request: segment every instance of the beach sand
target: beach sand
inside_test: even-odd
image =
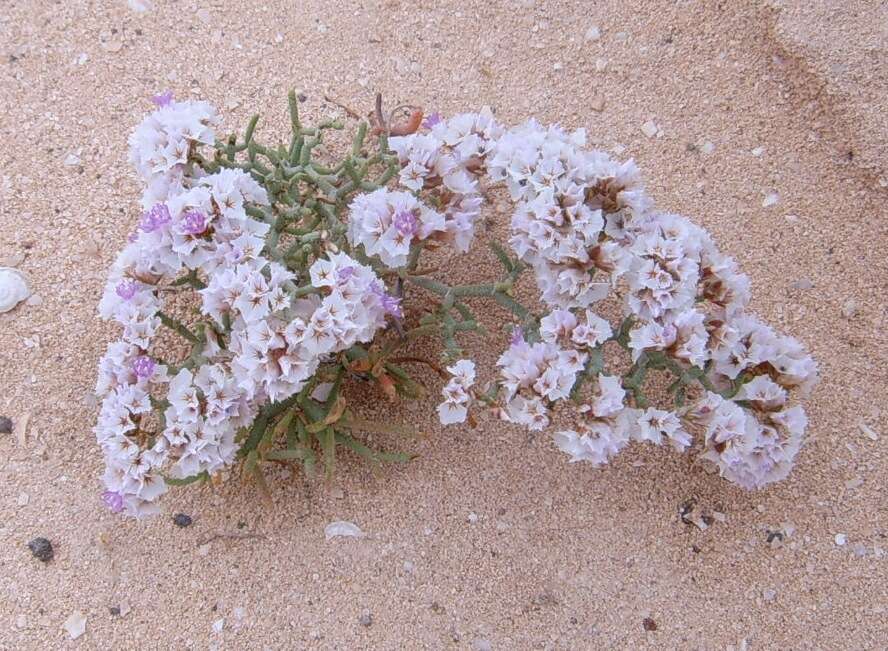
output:
[[[888,421],[886,155],[888,136],[888,9],[876,2],[735,2],[458,2],[421,4],[392,0],[352,3],[210,0],[103,2],[18,0],[0,6],[0,259],[26,272],[39,299],[0,316],[0,412],[25,428],[24,437],[0,435],[0,643],[2,649],[779,649],[879,649],[888,640]],[[448,115],[487,104],[508,124],[530,117],[588,131],[591,144],[639,162],[651,196],[662,209],[684,214],[705,227],[753,279],[752,309],[780,331],[797,336],[817,358],[823,378],[807,403],[809,438],[789,479],[759,492],[745,492],[675,452],[635,445],[602,470],[568,462],[545,435],[532,436],[488,417],[475,429],[439,429],[432,405],[398,407],[392,415],[429,433],[418,441],[383,439],[377,443],[419,454],[411,464],[372,471],[361,461],[343,456],[333,485],[277,474],[271,478],[274,505],[266,506],[252,483],[174,490],[164,498],[166,514],[139,523],[112,515],[99,500],[102,459],[91,430],[97,410],[90,398],[97,360],[116,331],[95,315],[107,270],[138,218],[138,185],[127,164],[126,136],[147,111],[151,94],[169,88],[179,97],[208,99],[220,108],[228,130],[242,129],[252,112],[262,113],[261,134],[281,134],[286,126],[286,91],[302,90],[305,120],[347,115],[323,96],[365,112],[379,90],[389,105],[412,102]],[[493,259],[481,254],[450,262],[459,278],[480,280],[496,273]],[[366,537],[325,541],[324,526],[334,520],[352,520]],[[681,521],[679,509],[691,499],[697,512],[724,513],[705,530]],[[36,535],[51,539],[56,558],[44,565],[26,547]],[[488,377],[501,342],[471,341]],[[77,610],[86,618],[86,632],[73,642],[62,624]],[[492,214],[490,233],[504,234],[509,215]],[[195,518],[188,529],[172,524],[177,511]],[[505,316],[492,309],[485,319],[494,329]],[[648,120],[660,127],[655,138],[641,132]]]

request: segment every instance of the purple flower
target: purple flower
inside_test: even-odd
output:
[[[133,370],[138,377],[144,379],[150,378],[153,374],[156,366],[154,360],[147,356],[142,355],[137,357],[136,357],[132,364]]]
[[[510,343],[513,346],[520,345],[525,343],[524,336],[523,328],[519,326],[514,326],[512,333]]]
[[[205,215],[199,211],[195,210],[191,210],[184,214],[183,219],[183,228],[185,233],[193,235],[198,235],[202,233],[206,230],[207,224]]]
[[[422,122],[422,126],[427,129],[430,129],[444,120],[439,112],[434,112],[426,117],[424,121]]]
[[[386,314],[388,314],[398,319],[403,319],[403,311],[400,304],[402,299],[398,297],[385,293],[381,297],[381,303]]]
[[[394,225],[398,232],[403,236],[412,236],[416,234],[418,227],[417,219],[411,211],[401,210],[396,213],[394,217]]]
[[[121,493],[114,491],[106,491],[101,494],[101,499],[110,510],[114,513],[120,513],[124,507],[123,496]]]
[[[138,290],[138,284],[133,280],[125,279],[119,282],[115,290],[117,295],[122,299],[126,301],[132,299]]]
[[[152,232],[171,222],[172,218],[166,205],[162,203],[157,203],[150,210],[143,213],[139,227],[144,232]]]
[[[337,275],[338,282],[345,283],[355,275],[355,268],[352,266],[344,266],[338,270]]]
[[[384,286],[378,281],[374,281],[370,286],[371,291],[379,298],[385,313],[399,319],[403,319],[403,311],[400,304],[402,299],[398,297],[388,294],[385,290]]]
[[[167,106],[172,103],[173,99],[173,95],[172,91],[167,90],[162,93],[152,96],[151,101],[158,107],[163,107]]]

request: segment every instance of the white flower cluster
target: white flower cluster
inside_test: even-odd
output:
[[[582,406],[579,411],[586,416],[579,426],[580,432],[568,430],[555,433],[556,446],[571,455],[571,462],[586,460],[598,465],[606,463],[631,441],[648,442],[660,445],[667,439],[677,451],[683,451],[691,445],[692,437],[683,429],[681,420],[675,413],[650,407],[645,410],[626,407],[624,401],[626,393],[620,377],[601,374],[597,377],[598,391],[592,404]]]
[[[451,374],[451,378],[442,390],[443,402],[439,404],[437,409],[441,423],[446,425],[464,422],[467,416],[468,408],[472,398],[470,391],[475,382],[475,364],[470,360],[458,360],[454,365],[447,367],[447,371]]]
[[[735,399],[747,401],[753,409],[745,409],[733,401],[726,400],[718,394],[708,393],[688,416],[705,426],[703,457],[715,463],[723,476],[747,489],[754,489],[786,477],[801,446],[807,419],[801,406],[786,407],[787,395],[785,390],[766,376],[757,376],[742,387]]]
[[[749,488],[761,486],[786,474],[799,447],[805,423],[801,407],[784,408],[784,403],[768,402],[768,410],[746,396],[746,387],[760,388],[766,380],[770,391],[798,388],[805,392],[816,380],[816,365],[794,338],[782,337],[744,311],[749,299],[749,282],[732,260],[719,252],[707,232],[680,216],[656,212],[645,194],[634,162],[616,163],[601,151],[586,151],[584,131],[569,133],[556,126],[544,127],[532,120],[517,128],[500,132],[477,154],[491,181],[503,181],[516,205],[512,218],[510,244],[520,259],[532,267],[543,301],[554,309],[540,321],[540,344],[515,341],[499,360],[508,420],[539,430],[549,425],[549,405],[568,396],[588,353],[614,338],[613,327],[589,308],[619,288],[623,296],[624,313],[632,318],[627,344],[635,363],[644,363],[643,354],[664,354],[681,374],[694,367],[718,390],[729,394],[734,382],[745,382],[731,401],[711,392],[692,410],[635,409],[625,405],[622,379],[599,373],[596,399],[580,409],[583,421],[577,429],[558,432],[555,442],[575,459],[604,463],[630,441],[671,442],[676,449],[685,450],[694,442],[683,422],[704,424],[703,415],[693,416],[717,397],[723,401],[720,411],[743,421],[720,440],[708,432],[703,439],[704,457],[717,463],[724,477]]]
[[[146,186],[143,199],[143,207],[147,209],[183,187],[185,169],[189,154],[198,144],[212,144],[216,138],[213,129],[220,122],[215,109],[206,102],[185,101],[181,102],[174,101],[170,95],[155,97],[158,108],[143,120],[130,137],[130,162],[144,181]]]
[[[562,349],[556,343],[540,342],[528,344],[518,332],[511,345],[500,357],[496,365],[501,369],[502,385],[505,391],[506,419],[536,431],[544,429],[549,425],[548,409],[545,401],[554,402],[568,397],[579,373],[585,366],[587,355],[573,348]]]
[[[576,426],[556,432],[555,443],[575,461],[605,464],[632,441],[697,450],[728,479],[751,490],[786,476],[803,442],[806,416],[790,394],[805,394],[817,380],[816,364],[796,340],[776,333],[746,311],[750,284],[732,259],[721,254],[707,232],[680,216],[657,212],[645,194],[634,162],[617,163],[602,152],[585,150],[585,134],[531,121],[511,130],[498,124],[488,109],[446,119],[430,115],[419,132],[387,140],[401,165],[395,188],[383,187],[357,195],[347,207],[345,238],[337,227],[308,235],[287,225],[283,210],[274,226],[250,216],[279,210],[281,200],[239,167],[222,168],[197,156],[199,146],[215,143],[216,111],[204,102],[176,102],[164,94],[130,139],[130,158],[144,185],[142,219],[113,266],[99,306],[101,317],[118,322],[123,332],[100,361],[96,391],[103,401],[95,431],[106,460],[104,499],[114,511],[139,516],[154,512],[169,480],[216,473],[236,460],[242,434],[267,406],[295,395],[338,353],[373,340],[391,316],[402,329],[401,297],[389,294],[379,276],[398,275],[405,282],[417,281],[402,271],[422,249],[447,244],[464,253],[470,249],[482,204],[482,182],[503,183],[514,203],[509,242],[521,265],[504,259],[509,279],[479,293],[477,285],[462,288],[515,306],[507,291],[525,265],[532,270],[547,313],[537,322],[515,307],[529,331],[518,330],[497,362],[504,419],[540,431],[552,424],[555,405],[571,397],[580,401]],[[474,404],[491,401],[491,392],[475,392],[475,364],[465,358],[453,364],[437,410],[442,424],[465,423]],[[673,374],[676,409],[649,407],[641,386],[648,368]],[[164,364],[154,347],[162,327],[175,329],[193,344],[191,354],[180,365]],[[194,289],[196,324],[180,323],[165,312],[165,296]],[[605,345],[625,347],[634,365],[625,377],[606,372]],[[595,304],[610,296],[619,298],[625,319],[615,326],[595,312]],[[280,236],[301,238],[285,255],[275,248]],[[416,284],[452,297],[440,283]]]
[[[246,205],[268,205],[266,191],[244,172],[230,168],[202,178],[185,178],[177,167],[186,163],[189,143],[211,140],[207,125],[215,112],[203,103],[180,102],[162,106],[141,124],[131,140],[131,157],[146,186],[143,202],[148,206],[135,233],[114,264],[100,304],[100,315],[123,326],[121,340],[111,344],[100,362],[96,391],[103,401],[95,432],[106,459],[104,499],[113,510],[138,517],[157,511],[156,499],[167,490],[164,476],[182,480],[205,472],[212,474],[234,461],[239,445],[235,435],[253,421],[261,407],[299,392],[326,356],[372,339],[389,314],[399,314],[399,300],[389,295],[372,269],[339,252],[315,260],[308,271],[315,292],[301,298],[292,297],[294,275],[281,265],[262,256],[269,225],[247,216]],[[151,345],[162,323],[163,291],[186,272],[208,281],[199,291],[205,338],[196,367],[170,370],[151,355]],[[162,409],[161,428],[155,437],[142,424],[158,404]],[[177,182],[158,185],[160,176]]]
[[[434,240],[449,242],[463,254],[469,250],[482,203],[477,174],[479,165],[503,131],[487,108],[478,113],[463,113],[444,121],[433,115],[425,124],[428,128],[425,132],[389,138],[389,146],[397,155],[402,166],[399,176],[399,185],[413,193],[382,190],[356,198],[349,216],[349,240],[353,245],[364,244],[368,255],[379,255],[383,262],[392,267],[403,266],[413,239],[424,240],[434,234]]]
[[[350,206],[348,237],[351,246],[363,245],[367,256],[376,256],[389,268],[403,267],[407,263],[412,243],[445,232],[445,216],[423,204],[411,193],[390,191],[384,187],[373,192],[359,195]]]

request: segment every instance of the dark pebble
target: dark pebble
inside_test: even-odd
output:
[[[772,543],[776,539],[782,542],[784,539],[784,533],[777,531],[768,531],[767,536],[766,543]]]
[[[0,434],[8,434],[12,433],[13,429],[13,423],[11,419],[5,416],[0,416]]]
[[[193,521],[189,515],[182,513],[178,513],[173,516],[173,521],[175,525],[182,528],[187,527],[191,525]]]
[[[367,612],[363,612],[359,618],[359,623],[363,626],[368,627],[372,625],[373,621],[372,613]]]
[[[656,631],[658,627],[656,622],[648,617],[643,619],[643,627],[645,631]]]
[[[53,559],[54,553],[51,542],[45,538],[39,537],[32,540],[28,544],[28,546],[34,556],[42,562],[47,563]]]
[[[308,99],[307,95],[303,92],[299,92],[301,93],[298,93],[297,98],[300,103],[304,103]]]
[[[121,612],[120,608],[116,606],[115,607],[111,607],[110,606],[109,611],[112,616],[119,616]]]

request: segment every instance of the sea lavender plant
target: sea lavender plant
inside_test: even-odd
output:
[[[500,125],[488,109],[445,118],[413,108],[406,123],[383,114],[380,97],[371,119],[360,122],[350,148],[337,163],[316,155],[326,132],[344,128],[334,120],[312,128],[302,125],[294,92],[289,95],[291,134],[288,144],[261,145],[255,137],[256,115],[241,136],[217,137],[218,113],[205,102],[179,102],[166,92],[153,98],[156,108],[130,137],[131,160],[144,185],[140,223],[113,266],[99,310],[123,329],[101,360],[96,390],[103,402],[95,431],[106,461],[102,499],[114,511],[138,517],[158,511],[158,499],[170,486],[205,481],[236,465],[266,491],[263,467],[271,463],[300,464],[311,474],[319,460],[332,473],[337,447],[344,446],[374,462],[408,460],[408,455],[369,449],[357,434],[396,429],[355,415],[342,392],[344,382],[373,382],[388,399],[421,398],[426,392],[395,354],[421,337],[440,337],[447,368],[414,356],[449,378],[437,410],[442,424],[473,422],[473,411],[493,408],[503,419],[538,431],[550,428],[553,418],[570,422],[554,434],[554,443],[575,461],[605,463],[631,441],[668,442],[678,451],[695,450],[730,480],[751,489],[785,477],[799,450],[806,423],[803,410],[789,396],[807,391],[817,378],[815,364],[796,340],[777,334],[746,311],[750,284],[731,259],[720,254],[707,233],[684,218],[654,211],[632,162],[617,163],[602,152],[585,150],[585,135],[530,121],[513,130]],[[443,247],[469,253],[485,195],[504,191],[514,203],[508,247],[489,243],[504,268],[501,277],[481,284],[452,285],[420,268],[422,253]],[[488,298],[513,315],[514,335],[498,362],[499,378],[478,387],[475,364],[464,356],[458,337],[482,329],[467,299]],[[538,313],[515,299],[515,286],[525,271],[533,272],[544,309]],[[656,405],[647,376],[652,370],[670,375],[665,404]],[[622,306],[623,318],[611,323],[592,308],[611,296]],[[627,354],[623,368],[605,356],[606,349]],[[425,310],[406,309],[422,295]]]

